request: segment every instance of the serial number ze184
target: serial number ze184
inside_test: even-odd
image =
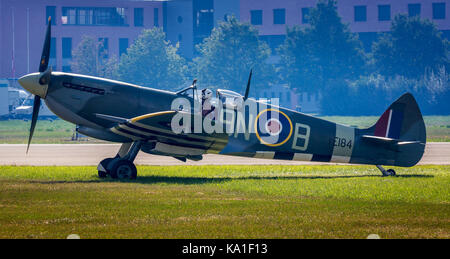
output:
[[[350,150],[352,147],[352,139],[348,140],[345,138],[343,138],[335,137],[334,142],[334,146],[337,147],[348,147]]]

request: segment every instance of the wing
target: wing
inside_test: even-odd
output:
[[[200,153],[206,153],[207,151],[211,153],[217,153],[225,147],[228,142],[228,135],[215,133],[210,134],[204,133],[175,133],[171,127],[171,122],[174,116],[183,111],[164,111],[147,114],[129,119],[122,119],[114,117],[110,118],[112,120],[115,118],[117,125],[109,129],[116,134],[124,136],[133,140],[141,140],[151,142],[162,143],[158,146],[163,147],[165,151],[169,150],[181,152],[184,154],[189,155],[189,153],[197,155]],[[201,115],[183,114],[189,116],[193,122],[195,116],[199,116]]]

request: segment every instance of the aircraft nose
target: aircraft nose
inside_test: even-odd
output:
[[[32,73],[27,75],[26,75],[18,79],[19,84],[26,90],[29,92],[42,98],[45,98],[47,93],[48,88],[48,84],[42,85],[39,82],[40,77],[40,73]]]

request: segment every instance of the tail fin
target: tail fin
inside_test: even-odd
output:
[[[372,133],[371,135],[379,137],[395,139],[405,141],[418,141],[424,144],[426,143],[426,135],[425,124],[421,113],[417,103],[411,93],[406,93],[393,103],[388,108],[379,119],[375,125],[367,130]]]
[[[388,108],[379,119],[375,125],[361,132],[363,134],[361,137],[362,141],[370,146],[371,157],[367,159],[373,164],[386,165],[391,165],[407,167],[413,166],[419,162],[424,153],[426,141],[426,133],[425,124],[423,118],[416,101],[409,92],[403,95],[392,104]],[[373,153],[377,153],[374,158]]]

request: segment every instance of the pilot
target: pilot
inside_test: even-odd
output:
[[[215,108],[212,104],[211,102],[212,96],[212,91],[209,89],[203,89],[202,92],[202,116],[206,116],[216,109]],[[214,114],[213,117],[212,119],[214,119]]]

